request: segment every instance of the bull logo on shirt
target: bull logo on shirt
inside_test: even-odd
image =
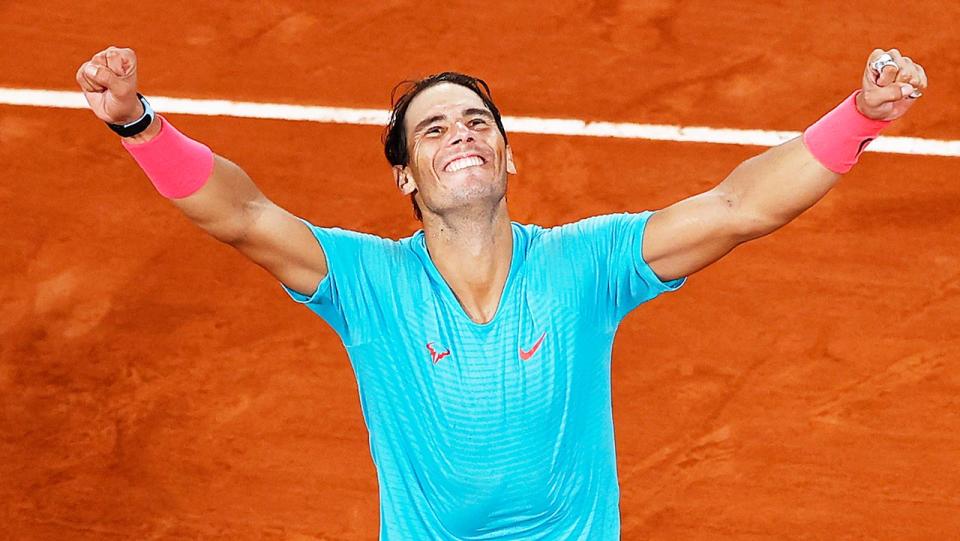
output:
[[[451,354],[449,348],[441,348],[446,350],[442,352],[438,352],[437,348],[434,347],[434,342],[429,342],[425,345],[431,356],[433,363],[436,364],[445,357]]]

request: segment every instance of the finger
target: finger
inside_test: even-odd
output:
[[[90,83],[99,88],[99,91],[108,89],[114,84],[116,77],[109,69],[102,65],[99,65],[93,62],[88,62],[83,69],[83,75]]]
[[[104,54],[106,60],[105,64],[116,76],[120,77],[124,76],[125,72],[123,65],[122,58],[119,53],[119,49],[113,47],[109,47]]]
[[[879,72],[873,68],[874,64],[884,52],[882,49],[874,49],[870,54],[867,61],[864,73],[864,77],[865,83],[869,82],[871,85],[875,85],[879,76]]]
[[[877,79],[877,84],[882,87],[888,86],[896,80],[899,70],[897,66],[889,65],[883,67]]]
[[[870,52],[868,59],[868,65],[874,62],[881,56],[886,53],[883,49],[877,48]]]
[[[95,54],[91,61],[92,62],[98,65],[105,67],[111,71],[116,75],[120,75],[110,67],[110,59],[108,55],[113,48],[112,46],[105,49]]]
[[[903,83],[898,83],[883,87],[879,87],[864,93],[863,98],[867,105],[873,107],[877,107],[886,103],[898,101],[907,97],[917,90],[911,85]]]
[[[918,71],[920,80],[919,85],[917,85],[920,90],[924,90],[928,87],[928,82],[927,77],[923,68],[920,64],[914,64]]]
[[[134,51],[128,48],[119,48],[111,46],[103,52],[106,64],[118,77],[123,78],[133,75],[136,64],[136,57]]]
[[[891,49],[886,52],[892,59],[896,65],[890,65],[884,66],[878,75],[877,82],[878,86],[885,87],[890,85],[896,80],[902,64],[902,56],[898,49]]]
[[[107,86],[99,82],[96,77],[99,69],[93,62],[88,61],[82,65],[78,73],[85,83],[90,92],[102,92],[107,90]]]
[[[90,82],[86,77],[84,73],[84,69],[87,63],[83,63],[78,69],[76,76],[76,81],[83,91],[88,92],[102,92],[104,89]]]
[[[128,77],[136,74],[137,61],[135,52],[129,48],[123,48],[118,50],[122,63],[124,77]]]
[[[902,59],[902,63],[897,78],[897,82],[908,83],[918,88],[920,81],[919,73],[914,62],[913,62],[911,58],[904,56]]]
[[[927,87],[927,82],[925,73],[922,68],[919,64],[915,64],[914,66],[917,72],[917,78],[919,82],[914,85],[917,89],[907,97],[911,99],[916,99],[922,97],[924,92]]]

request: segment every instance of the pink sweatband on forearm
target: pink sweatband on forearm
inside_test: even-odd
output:
[[[860,155],[870,142],[877,138],[881,130],[888,125],[890,121],[873,120],[863,115],[857,108],[856,97],[861,91],[857,90],[839,105],[804,131],[802,139],[806,147],[820,163],[833,172],[840,174],[848,172],[856,163]]]
[[[213,170],[214,160],[212,151],[206,146],[185,136],[177,130],[165,119],[158,115],[155,121],[161,121],[161,131],[146,143],[140,144],[132,144],[122,140],[123,145],[143,170],[161,195],[171,199],[184,198],[198,191],[207,181]]]

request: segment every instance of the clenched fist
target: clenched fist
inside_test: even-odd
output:
[[[111,46],[93,56],[91,60],[83,63],[77,71],[76,78],[91,109],[100,120],[113,124],[125,124],[135,121],[144,114],[143,106],[137,96],[137,59],[133,50],[126,48],[117,48]]]
[[[911,58],[904,56],[896,49],[887,50],[875,49],[870,55],[864,73],[862,83],[862,91],[857,97],[857,108],[867,117],[878,120],[891,121],[903,116],[927,88],[928,83],[926,74],[920,64],[914,62]]]

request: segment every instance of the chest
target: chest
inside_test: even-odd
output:
[[[536,289],[521,279],[509,286],[491,323],[480,325],[470,320],[461,307],[430,288],[398,312],[404,317],[394,325],[386,325],[376,341],[350,350],[361,391],[377,400],[368,406],[369,413],[402,414],[424,430],[443,434],[451,447],[467,442],[496,448],[504,434],[520,431],[554,430],[568,408],[593,396],[608,396],[606,385],[612,336],[583,317],[583,312],[564,298]]]

